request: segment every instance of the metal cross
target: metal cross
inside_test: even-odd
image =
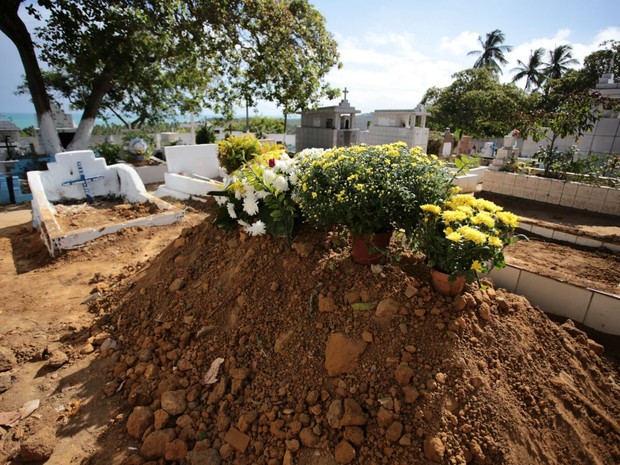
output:
[[[81,161],[77,161],[78,171],[80,176],[79,179],[65,182],[62,182],[62,186],[78,184],[82,184],[86,197],[88,203],[93,203],[93,197],[89,188],[88,183],[98,179],[104,178],[103,175],[92,176],[87,178],[84,173]]]

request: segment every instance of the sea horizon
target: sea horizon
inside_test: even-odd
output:
[[[0,120],[7,120],[12,122],[20,129],[24,129],[30,127],[39,127],[35,113],[23,112],[4,112],[0,111]],[[95,125],[101,125],[114,124],[124,126],[124,124],[116,115],[106,115],[105,119],[99,116],[95,121]],[[83,112],[79,111],[70,111],[64,112],[72,116],[76,128],[79,123],[82,116]],[[175,119],[167,119],[167,122],[189,123],[189,116],[185,115],[176,115]],[[196,123],[207,118],[214,118],[218,115],[196,115]],[[293,116],[289,115],[289,121],[300,117],[297,115]],[[282,116],[264,115],[260,115],[275,118],[282,118]],[[238,119],[245,118],[245,115],[236,115],[235,118]],[[257,116],[252,114],[250,117]]]

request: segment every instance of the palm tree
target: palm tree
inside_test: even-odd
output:
[[[481,68],[486,67],[497,73],[502,73],[499,64],[506,65],[508,62],[503,54],[512,51],[512,46],[502,45],[505,40],[505,35],[501,30],[497,29],[486,35],[486,39],[483,41],[481,35],[477,38],[483,50],[476,50],[468,52],[468,55],[480,55],[474,64],[474,68]]]
[[[549,56],[550,60],[544,69],[544,73],[547,78],[556,79],[562,77],[568,69],[568,65],[577,64],[580,62],[572,57],[572,45],[565,44],[556,47],[555,49],[551,50]]]
[[[544,80],[545,76],[541,68],[544,64],[543,60],[543,56],[545,52],[544,48],[539,48],[531,52],[529,59],[527,63],[522,62],[521,60],[517,60],[518,66],[512,69],[511,72],[516,72],[512,80],[513,83],[525,78],[526,78],[525,90],[528,91],[534,86],[535,89],[541,86]]]

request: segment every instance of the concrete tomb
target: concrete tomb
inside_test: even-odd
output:
[[[33,197],[32,201],[33,223],[34,227],[40,230],[41,236],[52,256],[62,250],[75,248],[104,235],[113,233],[125,228],[137,226],[154,226],[171,224],[182,219],[184,214],[182,210],[149,194],[146,190],[136,171],[130,166],[123,164],[116,164],[108,166],[103,158],[96,158],[91,150],[56,153],[56,161],[47,164],[49,170],[28,172],[28,180]],[[100,198],[118,198],[129,203],[139,203],[148,202],[156,206],[159,213],[118,223],[103,224],[93,228],[86,228],[69,231],[61,226],[57,218],[58,213],[55,205],[63,202],[87,199]]]

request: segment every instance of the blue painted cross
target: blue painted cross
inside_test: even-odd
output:
[[[104,178],[103,175],[92,176],[87,178],[84,174],[84,172],[81,161],[77,161],[78,170],[80,177],[79,179],[71,181],[62,182],[62,186],[78,184],[82,184],[86,197],[88,203],[93,203],[93,197],[89,188],[88,183],[98,179]]]

